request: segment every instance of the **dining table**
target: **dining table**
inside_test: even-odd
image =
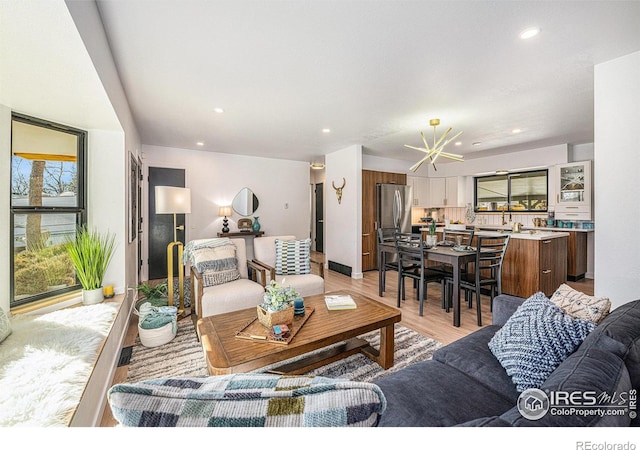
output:
[[[453,290],[452,296],[453,308],[453,326],[460,327],[460,276],[463,267],[470,263],[475,262],[476,254],[475,249],[462,250],[453,248],[452,246],[436,245],[436,246],[424,248],[425,256],[428,260],[441,263],[450,264],[453,268],[452,272]],[[383,272],[386,259],[389,255],[398,254],[394,242],[389,241],[378,244],[378,259],[379,283],[382,283]],[[382,295],[382,284],[380,284],[380,295]]]

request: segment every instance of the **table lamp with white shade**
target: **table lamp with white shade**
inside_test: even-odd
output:
[[[228,225],[228,217],[232,215],[232,210],[231,206],[223,206],[219,207],[219,214],[217,214],[221,217],[224,217],[223,222],[222,234],[223,233],[227,233],[230,231]]]
[[[184,230],[184,225],[177,226],[176,219],[176,214],[187,214],[191,212],[191,197],[189,188],[185,188],[169,186],[155,186],[155,210],[156,214],[173,214],[174,222],[174,231],[173,242],[170,242],[167,247],[168,297],[168,305],[173,306],[174,293],[173,276],[173,259],[174,247],[177,247],[177,256],[178,264],[182,265],[183,247],[183,243],[177,240],[177,230]],[[178,316],[182,316],[185,310],[184,301],[184,270],[178,270],[179,286],[179,299]]]

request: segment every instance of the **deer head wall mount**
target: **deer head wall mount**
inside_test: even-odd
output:
[[[336,191],[337,199],[338,199],[338,203],[341,204],[342,194],[344,186],[345,188],[346,182],[346,180],[343,176],[343,185],[340,187],[336,187],[335,183],[336,182],[332,181],[332,185],[333,187]]]

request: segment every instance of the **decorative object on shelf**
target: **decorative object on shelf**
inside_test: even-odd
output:
[[[471,224],[475,222],[476,216],[474,210],[471,203],[467,203],[466,211],[465,216],[467,223]]]
[[[343,176],[343,183],[341,187],[337,188],[334,181],[332,181],[332,185],[333,187],[336,191],[337,199],[338,199],[338,203],[341,204],[343,189],[346,185],[346,180]]]
[[[259,216],[254,216],[254,219],[252,227],[253,231],[257,232],[260,231],[261,225],[259,222]]]
[[[462,131],[451,138],[442,142],[448,135],[453,128],[449,128],[436,142],[436,128],[440,123],[440,119],[431,119],[430,124],[433,128],[433,146],[430,148],[423,132],[420,133],[424,144],[424,148],[405,145],[405,147],[427,153],[424,157],[411,167],[410,170],[414,172],[428,159],[433,166],[434,170],[438,171],[435,165],[436,159],[441,156],[460,162],[464,162],[463,156],[461,155],[451,153],[443,152],[444,147],[450,142],[454,140],[463,133]]]
[[[184,230],[184,226],[177,226],[176,219],[176,214],[186,214],[191,213],[191,197],[189,188],[184,188],[168,186],[155,186],[156,214],[173,214],[174,224],[174,233],[173,242],[168,243],[167,250],[168,292],[168,306],[174,306],[173,259],[174,247],[177,247],[177,259],[179,266],[178,275],[179,281],[178,285],[179,305],[177,313],[179,317],[183,316],[185,310],[184,303],[184,271],[182,267],[183,255],[183,243],[177,240],[177,230]]]
[[[107,299],[113,298],[115,296],[114,287],[113,285],[106,285],[108,286],[104,286],[103,291],[104,298]]]
[[[218,216],[223,217],[224,217],[223,222],[223,226],[222,231],[223,233],[227,233],[230,231],[228,225],[228,216],[231,216],[232,212],[230,206],[223,206],[219,208],[219,212]]]
[[[271,280],[265,291],[262,304],[257,306],[258,321],[266,327],[270,329],[273,325],[282,324],[290,325],[293,321],[294,313],[294,300],[300,297],[296,290],[291,286],[281,286],[276,283],[275,280]]]
[[[104,294],[102,285],[105,273],[113,255],[115,247],[115,234],[107,232],[101,233],[96,230],[90,230],[85,226],[78,228],[74,241],[70,237],[66,242],[66,250],[71,260],[78,279],[83,288],[82,297],[83,304],[87,305],[99,303],[104,300]]]
[[[238,220],[237,225],[239,230],[243,232],[248,232],[252,230],[252,220],[247,218],[242,218]]]

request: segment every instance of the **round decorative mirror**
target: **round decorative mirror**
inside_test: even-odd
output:
[[[253,214],[258,209],[259,203],[258,199],[254,193],[248,188],[242,188],[239,192],[234,198],[232,204],[233,210],[238,214],[242,216],[249,216]]]

